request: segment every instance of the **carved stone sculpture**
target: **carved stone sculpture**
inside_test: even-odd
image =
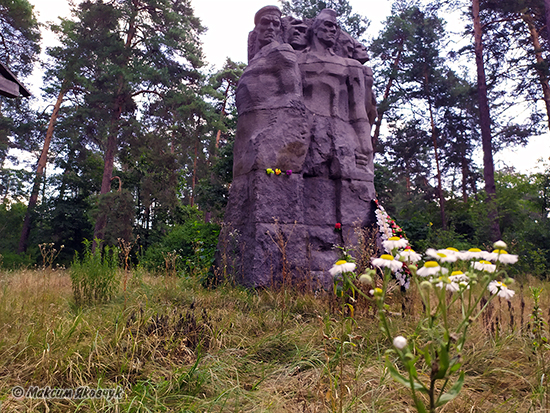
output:
[[[339,29],[334,10],[324,9],[312,22],[282,17],[276,6],[266,6],[257,12],[254,19],[255,27],[249,36],[249,63],[238,84],[236,98],[239,115],[234,150],[234,176],[225,217],[225,224],[218,247],[218,266],[235,268],[240,282],[249,286],[268,286],[284,277],[301,278],[316,286],[327,286],[330,282],[329,270],[339,255],[334,246],[350,246],[356,242],[355,229],[370,225],[374,220],[371,202],[374,198],[372,150],[369,115],[373,101],[371,73],[362,65],[368,57],[352,38]],[[238,245],[229,246],[235,238]]]

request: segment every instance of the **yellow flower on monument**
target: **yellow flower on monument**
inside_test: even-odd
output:
[[[495,249],[493,252],[488,255],[487,259],[491,261],[498,262],[496,261],[500,262],[504,264],[513,264],[517,262],[518,260],[518,256],[516,255],[510,254],[506,251],[502,249]]]
[[[499,282],[499,281],[494,280],[489,283],[488,288],[488,289],[492,295],[496,294],[500,297],[509,300],[515,295],[515,291],[512,290],[507,287],[503,282]]]
[[[495,265],[490,262],[485,260],[481,260],[473,263],[472,264],[475,270],[483,271],[493,273],[496,269],[496,265]]]
[[[387,240],[382,242],[382,243],[384,247],[387,251],[391,251],[395,249],[405,248],[408,244],[408,242],[405,238],[395,237],[397,236],[392,236]]]
[[[356,264],[354,263],[349,262],[345,260],[338,260],[334,265],[329,271],[330,274],[334,277],[342,273],[347,272],[352,272],[356,269]]]
[[[418,276],[425,277],[438,274],[439,273],[443,274],[447,274],[448,272],[447,268],[443,268],[435,261],[427,261],[422,268],[420,268],[417,272]]]
[[[266,171],[267,174],[269,175],[274,173],[273,169],[271,168],[267,168]]]
[[[398,336],[393,339],[393,344],[397,349],[402,350],[406,347],[408,343],[406,338],[402,336]]]
[[[406,248],[406,249],[398,253],[396,257],[398,260],[409,263],[415,263],[421,260],[421,255],[417,253],[409,247]]]
[[[426,255],[432,258],[434,258],[443,263],[447,262],[451,263],[457,261],[457,256],[453,253],[448,252],[450,251],[444,250],[436,250],[432,248],[430,248],[426,251]]]
[[[384,254],[377,258],[372,259],[372,264],[377,267],[382,268],[388,268],[392,271],[395,271],[399,269],[403,266],[403,263],[399,261],[395,260],[393,256],[389,254]]]

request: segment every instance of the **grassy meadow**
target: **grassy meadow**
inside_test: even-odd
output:
[[[227,284],[207,289],[194,279],[134,270],[130,273],[118,272],[118,290],[108,301],[75,305],[69,270],[34,269],[0,273],[0,412],[361,412],[414,412],[415,408],[406,389],[394,381],[385,367],[385,351],[392,346],[381,332],[374,307],[363,298],[355,302],[349,344],[341,351],[338,345],[342,323],[341,306],[332,292],[300,292],[292,288],[273,290],[247,290]],[[525,276],[515,282],[516,296],[510,301],[495,299],[480,318],[474,322],[462,356],[466,376],[463,389],[459,396],[439,410],[443,412],[548,412],[547,353],[533,344],[531,314],[534,305],[528,286],[542,287],[540,306],[544,321],[550,317],[550,284]],[[15,399],[11,393],[14,386],[115,388],[121,386],[125,395],[120,399]],[[414,336],[415,321],[422,311],[421,302],[412,290],[404,294],[394,287],[388,296],[388,312],[397,331],[404,336]]]

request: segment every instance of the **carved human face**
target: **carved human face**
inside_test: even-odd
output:
[[[343,57],[349,58],[353,58],[354,52],[354,45],[351,39],[345,39],[342,44],[342,52],[344,55]]]
[[[362,44],[358,42],[355,45],[353,53],[353,58],[363,64],[370,59],[367,51],[367,48]]]
[[[304,24],[299,24],[297,25],[292,25],[289,30],[290,34],[289,33],[288,43],[296,50],[303,50],[307,45],[307,26]]]
[[[317,38],[328,47],[332,47],[336,41],[336,37],[338,26],[335,18],[331,16],[321,17],[321,20],[314,30],[314,33]]]
[[[277,39],[281,32],[281,21],[279,15],[275,13],[268,13],[262,16],[256,28],[258,34],[257,38],[261,48]]]

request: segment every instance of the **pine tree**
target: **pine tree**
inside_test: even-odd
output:
[[[156,136],[154,130],[149,130],[153,123],[143,121],[152,106],[160,107],[178,104],[172,96],[185,94],[197,97],[196,93],[192,91],[202,79],[199,69],[202,65],[199,36],[204,30],[195,16],[188,0],[125,0],[117,2],[105,2],[101,0],[84,0],[73,10],[74,20],[64,20],[57,28],[63,46],[49,51],[53,59],[51,74],[59,85],[64,85],[71,96],[67,104],[75,111],[70,116],[81,121],[80,125],[75,125],[87,147],[102,152],[104,162],[94,237],[102,239],[111,231],[106,231],[106,227],[111,220],[109,214],[112,196],[108,196],[114,178],[115,161],[119,156],[119,149],[126,147],[129,143]],[[58,97],[63,94],[63,88],[57,88]]]

